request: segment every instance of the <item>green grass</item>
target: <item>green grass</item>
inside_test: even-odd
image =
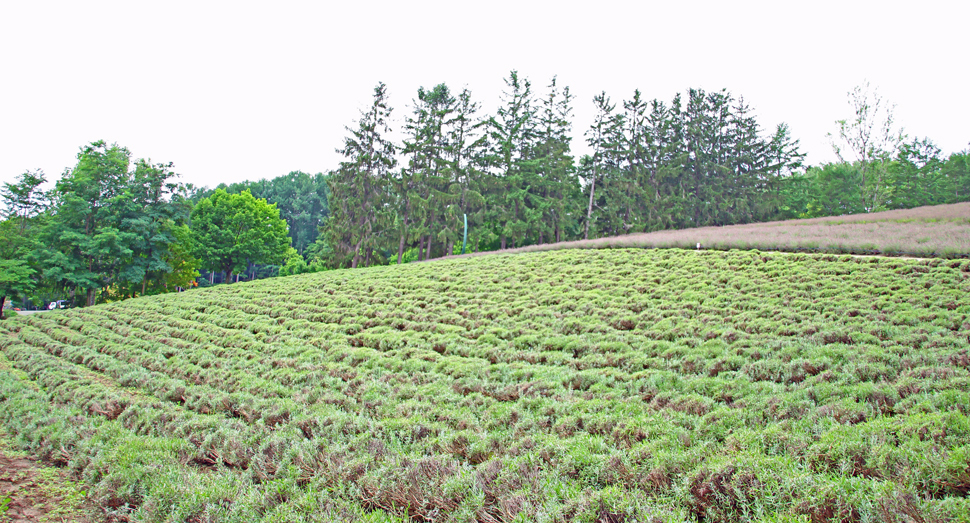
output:
[[[22,447],[72,469],[106,513],[142,521],[686,521],[912,521],[958,521],[970,518],[970,261],[889,259],[757,252],[614,249],[576,250],[484,257],[287,277],[19,318],[0,325],[0,421]]]

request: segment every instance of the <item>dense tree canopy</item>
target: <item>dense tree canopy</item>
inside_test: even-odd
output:
[[[469,218],[471,244],[478,249],[496,249],[580,238],[591,238],[665,229],[737,224],[785,218],[841,214],[950,202],[968,198],[965,152],[945,160],[929,140],[904,142],[883,102],[861,87],[849,94],[856,118],[837,121],[842,153],[854,152],[856,160],[803,168],[798,144],[785,123],[764,131],[747,101],[724,90],[709,92],[694,88],[667,101],[645,99],[638,89],[628,100],[614,101],[604,92],[593,98],[597,113],[585,134],[591,153],[575,162],[570,152],[572,96],[553,79],[545,93],[535,93],[531,81],[512,70],[495,114],[480,117],[467,89],[455,97],[446,84],[419,89],[404,120],[404,138],[399,145],[389,141],[390,103],[385,84],[376,87],[374,105],[361,119],[341,150],[348,159],[329,178],[334,215],[325,228],[328,234],[307,253],[325,252],[333,267],[369,265],[395,258],[400,262],[452,255],[465,215]]]
[[[245,271],[251,263],[278,264],[284,261],[290,244],[286,222],[280,218],[280,213],[276,206],[261,199],[256,199],[248,190],[238,194],[230,194],[222,189],[218,189],[209,197],[203,198],[191,212],[191,229],[193,240],[193,254],[201,260],[203,268],[227,273],[229,280],[232,274]]]
[[[9,297],[11,300],[26,294],[37,286],[34,277],[36,272],[32,266],[28,257],[33,244],[20,228],[20,220],[8,219],[0,223],[0,319],[3,319],[3,306]]]
[[[354,257],[349,265],[378,263],[396,253],[399,263],[412,248],[418,260],[451,254],[462,231],[463,215],[469,215],[472,243],[480,248],[503,248],[585,237],[595,237],[669,228],[749,222],[773,217],[782,203],[777,184],[799,167],[802,155],[783,124],[772,133],[763,133],[748,105],[725,91],[690,90],[686,100],[679,95],[670,103],[645,101],[638,90],[630,100],[616,104],[604,92],[594,99],[598,113],[586,136],[593,153],[575,165],[570,149],[572,95],[553,78],[545,93],[537,96],[529,80],[512,70],[496,114],[478,119],[468,91],[455,98],[445,84],[420,89],[405,120],[405,137],[399,149],[404,164],[394,171],[395,147],[387,141],[388,128],[374,126],[391,114],[385,85],[378,85],[374,109],[364,115],[343,153],[353,152],[330,179],[334,215],[327,228],[339,267],[339,252]],[[381,147],[357,146],[369,140]]]
[[[299,171],[293,171],[288,174],[267,180],[247,181],[229,184],[220,184],[216,189],[222,189],[231,194],[239,194],[248,189],[256,199],[265,199],[268,203],[276,205],[280,212],[280,217],[286,220],[293,246],[300,254],[305,254],[307,247],[316,241],[320,228],[329,213],[328,202],[328,191],[325,174],[319,173],[312,175]],[[193,198],[196,202],[213,194],[214,190],[205,189],[196,192]]]
[[[126,148],[99,141],[82,148],[77,165],[62,176],[50,196],[54,203],[48,225],[41,231],[41,245],[35,253],[45,278],[55,287],[85,294],[85,304],[92,305],[98,300],[97,291],[107,292],[109,288],[120,295],[132,295],[136,289],[145,294],[151,281],[164,286],[165,275],[171,272],[171,246],[177,241],[173,229],[186,220],[190,208],[184,197],[183,187],[175,182],[171,164],[153,164],[145,160],[131,161],[131,154]]]

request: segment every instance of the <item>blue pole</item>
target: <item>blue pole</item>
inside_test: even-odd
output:
[[[467,214],[464,214],[464,234],[461,252],[461,254],[465,254],[468,233]]]

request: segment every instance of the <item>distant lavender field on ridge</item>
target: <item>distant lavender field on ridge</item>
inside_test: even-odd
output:
[[[523,252],[577,248],[696,248],[699,243],[701,248],[726,249],[748,249],[882,255],[953,258],[970,256],[970,203],[960,203],[874,213],[715,227],[658,231],[590,240],[531,246],[503,252]]]

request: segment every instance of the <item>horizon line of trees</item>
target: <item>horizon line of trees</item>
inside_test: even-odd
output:
[[[76,166],[66,170],[50,191],[41,189],[48,179],[42,171],[26,171],[15,183],[4,183],[0,196],[4,204],[5,218],[0,224],[0,312],[8,298],[66,297],[69,302],[86,305],[149,294],[168,292],[197,285],[200,268],[225,272],[228,280],[254,263],[283,263],[292,250],[287,225],[276,206],[254,197],[248,189],[233,195],[220,188],[205,197],[194,197],[195,187],[177,182],[172,163],[156,163],[143,159],[133,160],[129,149],[99,140],[81,148]]]
[[[553,78],[544,92],[536,95],[529,80],[511,71],[496,114],[483,116],[467,88],[456,94],[445,84],[419,89],[404,119],[403,140],[393,143],[387,85],[376,85],[371,106],[363,112],[338,151],[345,159],[327,178],[331,212],[302,270],[363,266],[435,258],[457,253],[465,214],[468,220],[472,250],[495,250],[527,245],[662,230],[887,210],[970,200],[970,153],[966,150],[946,157],[928,138],[910,140],[894,125],[892,107],[866,84],[848,93],[854,117],[837,121],[838,133],[829,137],[840,161],[807,168],[786,123],[765,133],[745,100],[724,90],[712,92],[692,88],[668,101],[646,100],[637,89],[627,101],[615,102],[604,92],[593,98],[597,114],[584,136],[592,153],[575,160],[571,151],[571,119],[573,96]]]
[[[970,151],[945,155],[928,139],[909,139],[894,125],[891,106],[866,84],[848,93],[854,117],[837,121],[838,133],[829,137],[840,161],[809,167],[785,123],[766,133],[743,98],[725,91],[690,90],[667,101],[645,99],[637,89],[629,99],[615,102],[604,92],[594,97],[596,116],[583,135],[592,153],[575,160],[571,150],[573,95],[553,78],[542,93],[536,93],[530,81],[512,70],[496,113],[485,116],[467,88],[455,93],[445,84],[419,89],[408,108],[399,142],[393,142],[387,85],[376,85],[371,103],[337,149],[345,159],[331,172],[312,175],[297,171],[273,179],[222,184],[213,190],[176,182],[173,165],[133,159],[128,149],[100,141],[81,148],[76,167],[66,170],[50,192],[39,188],[48,180],[42,171],[28,171],[3,187],[4,219],[0,226],[0,306],[8,296],[63,293],[85,304],[160,292],[221,280],[262,277],[438,258],[459,252],[466,215],[471,252],[658,230],[859,213],[970,200]]]

